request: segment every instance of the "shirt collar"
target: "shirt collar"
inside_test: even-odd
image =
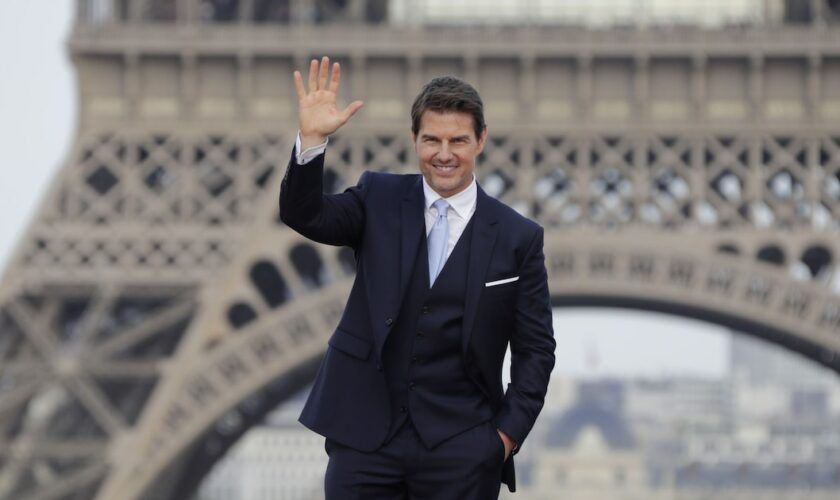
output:
[[[477,185],[474,173],[471,183],[462,191],[448,198],[444,198],[459,217],[466,220],[473,213],[476,204],[477,194]],[[439,194],[435,192],[427,182],[421,175],[425,200],[425,209],[429,210],[434,202],[442,198]]]

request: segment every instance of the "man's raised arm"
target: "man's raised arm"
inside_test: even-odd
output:
[[[362,101],[354,101],[341,112],[336,106],[341,73],[339,63],[333,63],[331,75],[328,57],[323,57],[320,63],[315,59],[311,61],[307,92],[300,71],[294,71],[294,80],[298,98],[299,135],[293,155],[281,185],[280,198],[280,219],[290,227],[310,239],[327,244],[356,246],[363,224],[364,176],[358,185],[338,195],[323,195],[323,185],[324,149],[327,138],[347,122],[362,106]],[[310,163],[305,166],[298,163]]]

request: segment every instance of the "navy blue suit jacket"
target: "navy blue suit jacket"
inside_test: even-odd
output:
[[[390,421],[389,395],[381,360],[383,347],[400,309],[422,234],[416,227],[424,225],[422,176],[364,172],[357,185],[335,195],[323,194],[324,154],[305,165],[298,165],[293,154],[280,190],[280,217],[285,224],[315,242],[352,247],[356,258],[356,277],[342,317],[329,342],[329,346],[300,419],[308,428],[335,441],[363,451],[374,451],[384,442]],[[462,356],[469,375],[489,399],[497,426],[521,446],[532,427],[542,407],[554,361],[552,315],[543,250],[543,228],[486,194],[479,186],[474,216],[462,333]],[[511,381],[506,390],[502,386],[502,366],[508,342],[511,349]],[[515,482],[512,458],[507,461],[502,480],[513,490]],[[485,283],[519,276],[518,280],[490,287]]]

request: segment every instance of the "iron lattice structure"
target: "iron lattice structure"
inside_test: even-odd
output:
[[[114,1],[81,0],[69,46],[80,80],[80,116],[76,144],[4,275],[0,291],[0,499],[182,499],[235,440],[272,407],[309,382],[341,313],[355,267],[348,250],[311,245],[277,221],[277,192],[297,127],[291,73],[316,55],[329,54],[344,64],[346,96],[366,100],[366,110],[329,143],[327,185],[334,192],[354,183],[364,169],[412,172],[414,162],[407,115],[412,97],[429,76],[452,72],[474,82],[485,98],[491,135],[476,172],[484,189],[547,226],[546,257],[555,305],[608,305],[664,311],[720,323],[780,344],[840,372],[840,303],[837,268],[840,191],[840,31],[823,16],[806,25],[765,23],[708,30],[690,28],[589,30],[566,26],[403,26],[390,23],[387,1],[242,0]]]

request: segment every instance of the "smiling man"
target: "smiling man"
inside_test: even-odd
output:
[[[363,105],[357,100],[341,111],[335,106],[341,68],[326,58],[311,61],[307,89],[299,72],[293,74],[299,99],[299,134],[280,192],[280,217],[290,227],[318,243],[349,246],[356,254],[356,277],[342,317],[334,333],[300,419],[304,425],[326,437],[325,447],[329,457],[325,483],[326,499],[497,499],[502,481],[515,491],[513,454],[520,449],[542,408],[554,359],[554,342],[541,227],[483,192],[474,178],[475,163],[487,139],[482,102],[474,87],[455,77],[435,78],[423,87],[411,108],[411,131],[421,175],[405,175],[365,172],[356,186],[336,195],[323,194],[323,171],[328,137],[346,123]],[[508,345],[511,351],[510,385],[501,387],[503,362]]]

